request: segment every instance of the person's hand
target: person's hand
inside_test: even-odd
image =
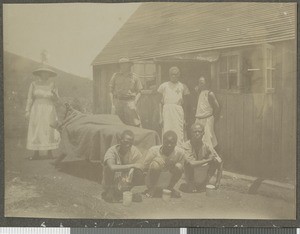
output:
[[[166,160],[166,166],[171,169],[171,168],[175,167],[175,162],[171,160]]]
[[[140,99],[136,98],[135,97],[134,102],[135,108],[137,105],[139,100]],[[134,97],[134,96],[133,95],[133,97]]]
[[[163,167],[165,167],[166,163],[164,159],[160,157],[156,157],[153,161],[162,166]]]
[[[29,119],[30,113],[31,112],[27,111],[25,113],[25,119],[28,120]]]
[[[112,105],[111,108],[111,114],[115,114],[116,113],[116,109],[114,105]]]
[[[187,125],[188,125],[186,120],[185,119],[183,124],[184,128],[187,127]]]
[[[59,98],[55,90],[53,89],[51,90],[52,98],[54,101],[58,101],[59,99]]]
[[[163,118],[160,117],[159,120],[159,124],[162,128],[163,126]]]
[[[55,129],[59,132],[61,133],[62,128],[61,127],[61,123],[57,121],[56,121],[52,123],[51,122],[50,127]]]
[[[215,156],[211,154],[208,156],[208,160],[211,161],[216,158],[215,157]]]
[[[143,164],[141,163],[135,163],[133,166],[133,168],[143,170]]]

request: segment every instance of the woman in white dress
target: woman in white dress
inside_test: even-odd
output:
[[[29,117],[29,123],[27,141],[27,149],[34,151],[34,155],[29,158],[31,160],[40,158],[39,151],[47,151],[48,158],[52,158],[52,150],[57,149],[59,144],[60,138],[59,132],[50,126],[52,124],[57,120],[57,115],[55,107],[55,102],[58,96],[58,91],[53,80],[50,77],[56,76],[56,74],[53,70],[46,68],[39,68],[32,73],[40,78],[39,79],[31,83],[29,90],[26,108],[26,113],[25,115],[28,120]]]

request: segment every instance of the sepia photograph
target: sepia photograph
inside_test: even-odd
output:
[[[138,2],[134,3],[3,3],[3,69],[4,129],[4,217],[60,219],[129,219],[260,220],[296,220],[297,152],[297,3],[263,2]]]

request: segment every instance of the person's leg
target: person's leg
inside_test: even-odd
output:
[[[104,192],[102,193],[102,197],[105,201],[110,202],[114,202],[116,197],[116,195],[115,193],[117,189],[116,187],[115,178],[115,173],[108,168],[109,167],[104,167],[103,172],[103,184]]]
[[[60,165],[62,161],[66,158],[67,154],[61,153],[57,159],[54,161],[50,163],[56,167]]]
[[[40,158],[39,151],[37,150],[35,150],[34,149],[33,154],[30,158],[29,156],[29,160],[36,160]]]
[[[47,153],[47,158],[49,159],[53,159],[53,155],[52,150],[48,150]]]
[[[145,178],[144,174],[142,170],[138,169],[135,168],[133,174],[132,182],[132,186],[137,186],[144,185],[145,183]]]
[[[215,185],[217,189],[219,187],[222,176],[223,168],[223,162],[219,162],[215,160],[211,161],[213,162],[210,162],[210,166],[209,168],[208,175],[206,183],[209,183],[210,180],[215,174],[217,172]]]
[[[116,100],[115,104],[116,112],[116,113],[120,119],[123,123],[127,124],[126,121],[126,119],[124,115],[124,102],[120,100]]]
[[[145,176],[142,170],[138,169],[135,168],[133,174],[131,185],[131,190],[134,186],[138,186],[145,185]],[[140,193],[138,192],[134,193],[133,193],[132,197],[132,201],[135,202],[142,202],[142,197]]]
[[[148,192],[151,197],[153,197],[155,193],[156,185],[158,181],[161,171],[161,166],[157,161],[156,163],[155,161],[150,164],[149,169],[147,175],[146,185],[147,185],[149,192]]]
[[[186,183],[182,183],[180,187],[180,189],[183,193],[184,192],[190,193],[195,191],[196,189],[194,175],[194,169],[190,164],[186,163],[184,166],[184,171]]]
[[[134,102],[135,101],[128,101],[124,107],[124,113],[126,121],[127,124],[133,126],[137,127],[141,127],[141,121],[139,115],[138,115],[136,106]]]
[[[215,184],[216,188],[219,188],[222,176],[223,170],[223,161],[220,163],[218,163],[218,167],[217,171],[216,182]]]
[[[177,183],[181,177],[183,173],[183,167],[180,163],[176,163],[175,165],[170,171],[172,175],[170,183],[168,187],[169,190],[171,190],[172,194],[171,193],[172,197],[178,198],[181,197],[180,193],[174,189],[174,187]]]

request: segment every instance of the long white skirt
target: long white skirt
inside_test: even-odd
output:
[[[183,144],[184,140],[184,112],[182,106],[181,106],[174,104],[165,104],[163,107],[163,133],[164,133],[170,130],[174,131],[177,135],[178,138],[177,145],[180,146]]]
[[[32,150],[50,150],[57,149],[59,145],[60,139],[60,135],[58,131],[49,126],[57,119],[57,114],[54,106],[50,100],[46,99],[38,99],[34,101],[31,109],[29,123],[27,141],[27,149]]]
[[[196,123],[198,123],[204,126],[205,130],[205,133],[203,137],[203,143],[214,148],[218,144],[216,136],[214,130],[214,116],[212,116],[205,118],[201,119],[197,118],[195,122]]]

